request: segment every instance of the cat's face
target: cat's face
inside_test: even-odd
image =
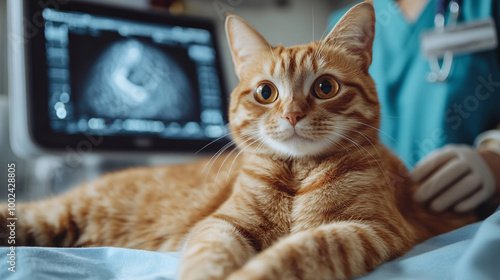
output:
[[[230,125],[234,139],[241,149],[250,149],[254,152],[284,156],[299,157],[323,155],[345,149],[356,148],[359,143],[376,139],[379,119],[379,107],[374,84],[367,71],[371,61],[371,49],[373,38],[374,13],[371,4],[364,3],[353,8],[346,14],[324,40],[306,45],[285,48],[281,46],[271,47],[264,38],[238,16],[230,15],[226,22],[228,38],[240,83],[232,93],[230,107]]]

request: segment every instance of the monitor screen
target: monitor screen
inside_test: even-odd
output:
[[[215,51],[209,31],[195,28],[147,23],[94,15],[86,13],[61,11],[47,8],[43,10],[45,25],[47,75],[49,82],[49,99],[48,108],[51,126],[55,131],[72,134],[86,132],[91,134],[97,132],[104,135],[149,134],[167,138],[192,139],[215,139],[226,133],[223,112],[222,96],[217,69],[215,63]]]
[[[67,145],[74,146],[85,137],[96,136],[103,141],[94,148],[106,150],[133,150],[137,149],[164,150],[196,150],[215,139],[214,149],[228,142],[223,136],[227,134],[227,97],[224,88],[213,23],[207,20],[172,16],[155,12],[136,11],[73,1],[56,7],[40,5],[41,1],[28,1],[29,5],[27,19],[41,17],[43,24],[28,45],[29,58],[26,64],[29,73],[27,95],[31,101],[28,109],[32,137],[39,146],[58,149]]]

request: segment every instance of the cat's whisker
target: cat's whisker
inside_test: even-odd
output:
[[[319,50],[323,44],[323,40],[325,36],[327,33],[328,30],[329,32],[329,27],[327,26],[324,30],[322,34],[322,36],[321,36],[316,49],[315,48],[315,52],[313,54],[313,58],[315,61],[318,57]]]
[[[253,153],[251,157],[252,160],[255,156],[265,144],[266,140],[264,139],[262,140],[265,140],[261,142],[257,147]]]
[[[236,160],[242,152],[255,143],[259,141],[265,137],[261,137],[249,144],[238,153],[235,158],[234,158],[229,170],[226,178],[226,183],[229,178],[230,173],[234,164]]]
[[[319,61],[322,57],[322,55],[321,54],[323,50],[327,45],[330,40],[329,38],[329,40],[325,41],[327,42],[321,41],[320,45],[319,45],[314,57],[314,60]]]
[[[354,120],[355,122],[366,126],[384,134],[393,140],[397,143],[397,141],[389,135],[381,130],[368,124],[358,121]],[[351,131],[353,131],[359,133],[368,140],[372,146],[374,146],[372,142],[365,136],[364,135],[364,133],[354,130],[351,129]],[[377,162],[381,170],[384,175],[385,180],[388,181],[382,168],[378,162]],[[377,148],[374,147],[380,159],[381,156]]]
[[[334,141],[333,144],[336,145],[337,145],[337,144],[341,146],[341,148],[342,148],[349,154],[351,153],[349,149],[344,145],[340,142],[338,141]]]
[[[270,45],[269,44],[269,49],[275,63],[276,60],[276,57],[273,51],[273,47]]]
[[[364,125],[373,129],[383,134],[388,137],[396,143],[398,143],[397,140],[396,140],[391,136],[385,132],[376,127],[370,125],[356,120],[351,120],[353,121],[360,124]]]
[[[196,155],[209,146],[214,143],[228,136],[232,135],[232,132],[230,132],[226,134],[218,138],[217,138],[204,146],[192,155]]]
[[[321,38],[320,36],[320,41],[323,41],[325,37],[333,28],[330,28],[330,26],[326,26],[323,32]]]
[[[322,38],[320,38],[320,40],[316,49],[313,56],[314,60],[318,60],[323,50],[328,44],[332,38],[328,38],[327,42],[326,40],[325,42],[323,38],[328,30],[328,27],[326,27],[323,33]]]
[[[368,139],[365,133],[359,131],[353,130],[352,129],[350,130],[356,132],[360,134],[368,140],[366,141],[369,141],[372,146],[374,146],[375,149],[379,155],[380,157],[380,154],[377,148],[375,148],[374,144]],[[409,165],[409,163],[403,158],[400,159],[406,164]],[[393,140],[395,141],[394,138]]]
[[[385,180],[388,185],[389,183],[389,182],[383,169],[380,163],[380,161],[382,161],[381,155],[380,154],[374,145],[365,137],[372,145],[378,155],[378,159],[374,157],[375,156],[371,153],[364,147],[355,141],[344,135],[340,133],[339,135],[341,135],[346,139],[350,141],[355,145],[358,146],[368,153],[376,163],[377,164],[380,171],[384,177]],[[371,165],[373,163],[365,156]]]
[[[230,142],[225,145],[220,149],[219,149],[217,153],[215,153],[205,165],[201,172],[202,175],[206,169],[206,168],[214,159],[214,163],[215,162],[214,158],[216,158],[225,151],[231,146],[235,143],[235,140],[231,140]],[[207,170],[207,175],[208,173],[208,171],[211,169]],[[213,163],[212,164],[213,166]]]
[[[216,161],[228,148],[235,144],[237,140],[243,139],[248,136],[246,135],[241,135],[241,136],[232,140],[220,149],[219,150],[216,154],[214,154],[211,158],[205,165],[203,169],[201,174],[203,174],[207,166],[210,164],[210,166],[207,172],[206,176],[208,176],[209,172]]]
[[[354,143],[351,139],[347,137],[342,134],[340,134],[336,132],[331,132],[341,138],[346,140],[352,143],[357,150],[367,158],[365,153],[359,149],[359,148],[356,143]],[[346,150],[350,152],[350,150],[348,149]],[[333,139],[331,140],[335,140],[337,139]]]
[[[371,156],[371,158],[378,162],[380,159],[380,157],[379,156],[377,161],[377,158],[375,156],[362,145],[355,141],[354,139],[350,138],[344,134],[340,133],[341,134],[347,139],[349,140],[355,145],[366,152],[367,154]]]
[[[215,179],[214,181],[216,182],[220,172],[228,158],[239,148],[237,147],[231,151],[224,160],[220,166],[218,171],[215,177]],[[252,140],[253,138],[250,137],[242,143],[240,144],[243,145],[248,142]]]
[[[323,50],[330,42],[331,41],[335,39],[353,37],[350,35],[343,35],[345,34],[340,35],[338,34],[342,32],[337,32],[336,36],[330,36],[325,42],[322,38],[318,47],[318,51],[315,53],[319,54],[313,58],[318,59],[319,59],[319,56]],[[328,30],[328,26],[325,30],[326,31]]]
[[[357,133],[361,135],[366,139],[369,141],[371,141],[367,138],[377,139],[377,138],[366,134],[366,133],[348,127],[342,126],[337,125],[339,124],[335,124],[335,128],[337,128],[348,131]]]
[[[214,163],[215,163],[218,158],[222,155],[222,153],[218,155],[212,163],[207,171],[207,172],[203,179],[203,185],[206,186],[207,182],[208,175],[209,175]],[[224,160],[222,164],[221,163],[221,168],[224,164],[224,163],[227,159],[234,151],[238,149],[237,145],[236,147],[235,145],[234,147]],[[217,184],[217,176],[212,180],[213,184]],[[227,148],[226,149],[227,151]]]
[[[345,135],[341,133],[332,131],[332,133],[333,133],[342,138],[345,139],[353,144],[356,149],[358,149],[358,152],[359,150],[371,165],[371,162],[367,155],[365,154],[368,153],[374,159],[375,159],[372,154],[367,151],[366,148],[363,147],[358,143],[352,139]]]
[[[201,173],[202,174],[203,174],[207,166],[212,162],[209,169],[207,171],[207,175],[208,173],[218,157],[223,153],[231,146],[235,144],[237,140],[242,139],[248,135],[241,135],[240,137],[233,139],[228,143],[221,148],[217,153],[212,156],[203,169]],[[241,130],[233,131],[231,134],[242,131],[249,132],[257,132],[258,130],[259,129],[255,129],[253,130]]]
[[[340,128],[342,128],[341,129],[357,133],[359,134],[367,140],[377,153],[379,158],[381,158],[381,155],[378,149],[373,143],[367,136],[366,134],[360,131],[344,127],[339,126],[335,126]]]
[[[371,153],[364,147],[352,139],[341,133],[332,132],[343,138],[347,140],[353,144],[363,155],[367,160],[369,162],[370,166],[372,166],[372,162],[368,157],[366,154],[366,153],[370,155],[375,162],[377,163],[378,167],[383,175],[387,183],[389,183],[387,179],[383,169],[379,161],[381,161],[382,160],[379,153],[379,157],[378,160],[374,157],[372,153]]]

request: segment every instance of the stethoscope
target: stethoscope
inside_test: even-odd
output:
[[[446,29],[452,29],[456,28],[458,16],[459,16],[460,6],[462,4],[462,0],[436,0],[436,11],[434,21],[434,28],[436,32],[445,32],[445,13],[448,6],[450,10],[450,17]],[[448,77],[452,66],[453,58],[453,52],[449,50],[444,53],[442,64],[440,65],[438,58],[435,56],[430,57],[429,60],[430,71],[426,77],[429,82],[444,82]]]

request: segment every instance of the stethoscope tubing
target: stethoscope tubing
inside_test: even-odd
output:
[[[434,23],[434,27],[437,32],[444,32],[445,26],[445,13],[448,5],[450,8],[451,17],[448,24],[450,28],[454,28],[456,26],[462,0],[436,0],[435,14]],[[429,66],[431,71],[428,73],[426,77],[429,82],[442,82],[446,81],[450,73],[453,61],[453,55],[452,51],[446,51],[444,54],[441,66],[437,57],[429,57]]]

